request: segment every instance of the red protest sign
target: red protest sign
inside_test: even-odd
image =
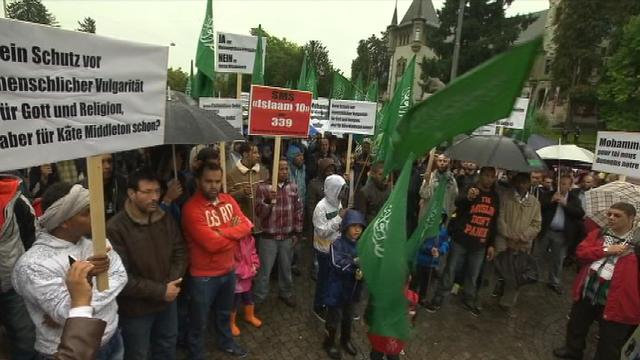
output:
[[[257,85],[252,85],[249,109],[249,135],[263,135],[297,137],[307,137],[308,133],[311,114],[312,94],[311,92],[272,87]]]

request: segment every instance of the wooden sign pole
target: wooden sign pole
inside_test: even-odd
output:
[[[281,148],[281,143],[282,137],[280,136],[276,136],[275,138],[275,142],[273,156],[274,156],[272,174],[272,187],[275,191],[277,189],[278,181],[278,172],[280,156]]]
[[[102,155],[92,156],[87,158],[87,163],[88,181],[90,193],[90,206],[91,218],[92,238],[94,250],[94,255],[106,255],[106,228],[105,223],[104,200],[102,161]],[[109,284],[108,273],[106,272],[96,276],[98,291],[104,291],[109,289]]]
[[[226,167],[226,150],[225,146],[226,144],[224,141],[219,143],[219,147],[220,165],[222,169],[223,174],[222,183],[223,193],[227,193],[227,189],[226,172],[227,172]]]

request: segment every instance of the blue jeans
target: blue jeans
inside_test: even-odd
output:
[[[324,253],[317,250],[315,250],[318,263],[318,274],[316,284],[315,296],[314,301],[314,309],[318,309],[324,306],[324,298],[326,290],[328,278],[328,274],[330,270],[330,256],[328,253]]]
[[[177,326],[177,302],[173,301],[162,312],[136,317],[120,316],[120,325],[124,342],[126,360],[145,360],[149,359],[168,360],[173,360],[176,356]]]
[[[23,300],[13,289],[0,294],[0,323],[6,327],[9,340],[11,347],[11,359],[22,360],[30,360],[34,358],[36,354],[34,349],[35,339],[35,327],[28,313]]]
[[[454,281],[456,270],[460,264],[467,263],[466,270],[464,276],[463,292],[464,300],[473,304],[477,298],[477,281],[483,266],[486,250],[484,247],[477,249],[469,249],[454,240],[451,244],[451,249],[443,275],[439,283],[433,302],[440,304],[451,290]]]
[[[233,308],[235,287],[236,279],[235,270],[226,274],[214,277],[200,277],[192,276],[189,287],[191,299],[190,308],[188,345],[190,355],[188,359],[199,360],[203,360],[206,354],[204,346],[204,337],[207,332],[207,326],[209,319],[209,313],[212,306],[215,314],[215,324],[217,335],[217,341],[218,347],[222,350],[236,346],[235,342],[232,337],[230,327],[230,316]]]

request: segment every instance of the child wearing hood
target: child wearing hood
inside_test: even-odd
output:
[[[328,283],[328,275],[331,261],[330,256],[330,246],[341,236],[340,227],[347,210],[342,206],[348,196],[348,188],[345,180],[342,176],[336,175],[329,175],[324,182],[324,191],[325,195],[316,206],[313,215],[314,236],[313,241],[313,245],[318,263],[318,272],[316,284],[316,291],[314,301],[314,312],[316,316],[324,322],[326,315],[326,307],[324,303],[325,294]]]
[[[336,346],[335,341],[338,325],[340,325],[340,345],[347,353],[353,356],[357,355],[357,351],[351,340],[351,334],[354,304],[360,300],[362,273],[359,267],[356,244],[366,225],[364,217],[360,212],[353,210],[347,210],[341,225],[342,234],[330,247],[330,263],[327,286],[324,303],[328,306],[328,311],[325,328],[327,333],[323,346],[329,357],[336,360],[341,358],[340,350]]]
[[[418,293],[420,305],[427,306],[427,300],[426,295],[431,278],[434,276],[433,271],[437,271],[440,265],[440,259],[448,253],[450,246],[449,234],[446,224],[447,216],[445,212],[441,223],[439,233],[435,236],[425,239],[417,255],[416,270],[411,279],[410,289]]]

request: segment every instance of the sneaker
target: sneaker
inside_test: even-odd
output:
[[[434,301],[428,302],[424,306],[427,311],[427,312],[434,313],[441,309],[441,301],[437,299],[432,300]]]
[[[353,319],[354,321],[358,321],[362,318],[361,317],[359,314],[355,313],[354,312]]]
[[[326,318],[326,308],[324,307],[320,307],[322,308],[316,308],[313,310],[313,314],[323,323],[325,322]]]
[[[281,296],[278,298],[289,307],[291,308],[295,308],[296,307],[296,303],[295,299],[292,295],[287,297]]]
[[[455,283],[454,284],[451,289],[450,293],[454,295],[457,295],[462,288],[461,284]]]
[[[233,344],[232,346],[223,350],[226,354],[242,358],[246,357],[248,355],[248,351],[236,344]]]
[[[479,317],[481,313],[481,309],[477,306],[470,303],[466,301],[463,301],[463,304],[466,309],[470,311],[471,314],[475,317]]]

